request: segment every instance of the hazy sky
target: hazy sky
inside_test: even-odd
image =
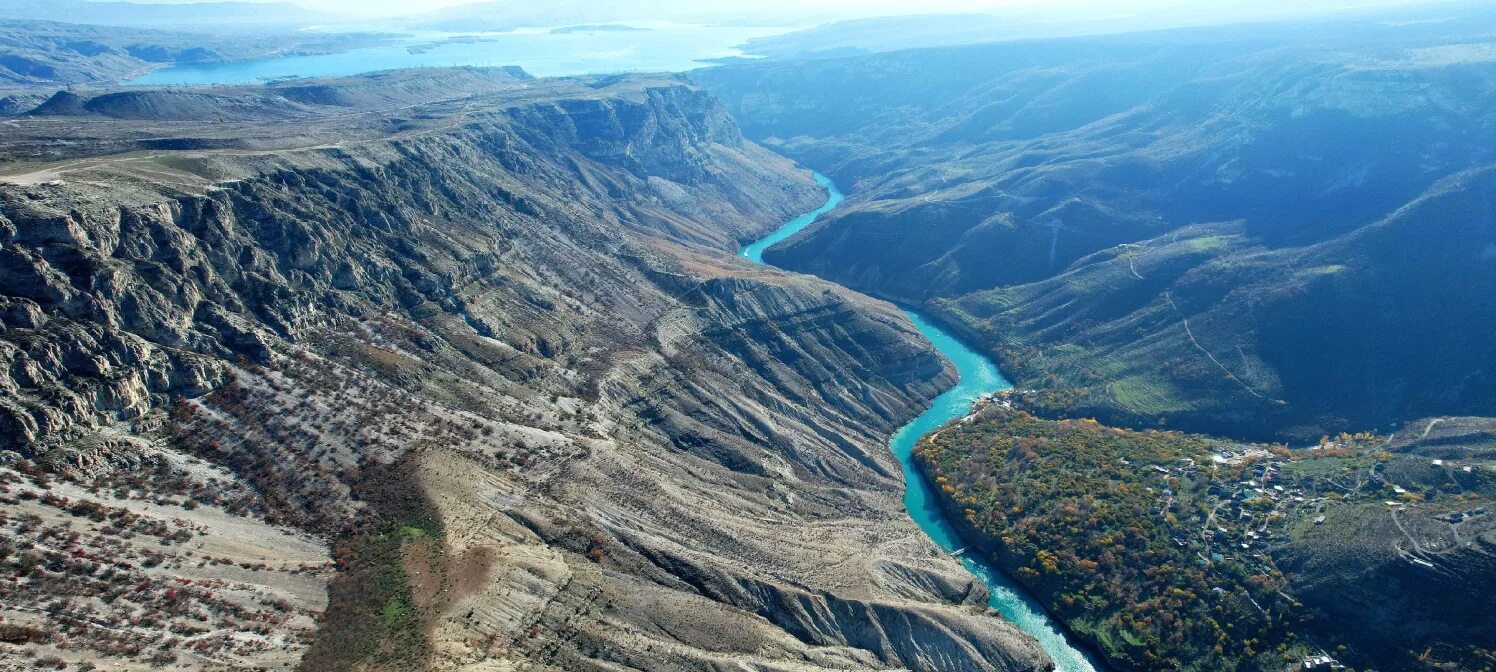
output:
[[[995,10],[1007,8],[1039,8],[1075,16],[1179,11],[1193,13],[1216,10],[1272,12],[1416,3],[1420,0],[1129,0],[1122,2],[1114,0],[594,0],[599,8],[615,8],[621,5],[658,8],[658,18],[679,18],[673,15],[706,13],[761,16],[768,19],[793,20],[797,17],[812,17],[818,20],[908,14]],[[337,14],[365,16],[412,15],[461,5],[494,2],[490,0],[247,0],[255,2],[288,2]],[[493,4],[509,3],[532,11],[553,3],[585,8],[590,0],[502,0]],[[207,0],[124,0],[138,2],[182,4]]]
[[[856,15],[921,12],[968,11],[1018,4],[1028,4],[1036,0],[934,0],[913,2],[904,0],[701,0],[697,6],[760,8],[767,13],[815,9]],[[291,0],[298,4],[327,11],[340,12],[366,11],[376,9],[383,13],[413,13],[466,4],[475,4],[489,0]],[[616,4],[607,0],[599,0],[598,4],[604,6]]]
[[[975,11],[1018,5],[1097,4],[1094,0],[705,0],[687,2],[673,2],[666,0],[656,4],[743,10],[758,10],[768,14],[803,13],[831,13],[854,16]],[[400,15],[414,14],[467,4],[487,3],[494,0],[247,0],[254,2],[287,2],[334,13]],[[183,4],[208,0],[125,0],[136,2]],[[537,2],[544,4],[548,0],[514,0],[516,4],[533,6]],[[612,6],[620,3],[609,0],[597,0],[598,6]],[[654,4],[647,1],[638,4]]]

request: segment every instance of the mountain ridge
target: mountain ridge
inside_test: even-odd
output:
[[[767,669],[1042,669],[1048,662],[1034,641],[983,610],[980,584],[934,549],[902,513],[897,464],[884,448],[887,435],[950,381],[950,371],[895,308],[814,280],[736,261],[736,247],[822,198],[807,174],[749,142],[707,94],[668,76],[527,81],[504,91],[332,117],[346,140],[250,150],[178,149],[140,160],[63,163],[54,182],[1,185],[6,372],[7,464],[28,494],[46,479],[128,478],[133,451],[155,456],[167,478],[193,479],[188,460],[210,462],[246,493],[247,518],[278,529],[305,530],[324,542],[334,565],[317,576],[329,602],[297,607],[297,618],[326,617],[316,632],[276,624],[307,666],[403,669],[510,662],[573,669],[701,667],[748,659]],[[133,118],[92,124],[100,145],[184,129]],[[151,638],[133,655],[92,637],[76,644],[85,653],[138,661],[158,653]],[[273,120],[194,132],[284,136],[287,123]],[[32,118],[16,125],[45,136],[70,119]],[[131,445],[89,452],[100,432],[124,434]],[[162,568],[193,572],[174,554]],[[39,574],[25,584],[62,591]],[[235,654],[247,665],[268,659],[252,652]],[[183,617],[143,605],[164,622]]]
[[[1197,268],[1190,277],[1197,295],[1220,297],[1231,289],[1292,282],[1291,259],[1318,249],[1322,267],[1350,266],[1350,258],[1324,259],[1325,253],[1394,255],[1377,261],[1395,269],[1400,263],[1392,249],[1327,245],[1416,201],[1442,179],[1491,164],[1480,138],[1489,133],[1481,82],[1494,76],[1480,46],[1493,16],[1463,4],[1466,21],[1393,26],[1377,22],[1326,23],[1251,30],[1241,27],[915,50],[836,59],[726,66],[690,75],[723,98],[751,137],[821,170],[849,188],[848,206],[765,254],[774,263],[817,274],[870,293],[931,309],[976,342],[1021,344],[996,350],[1022,386],[1057,387],[1056,409],[1092,413],[1125,423],[1182,422],[1190,429],[1300,440],[1438,413],[1490,413],[1491,408],[1441,397],[1440,384],[1418,379],[1416,367],[1380,360],[1372,368],[1394,382],[1364,404],[1326,393],[1334,377],[1256,329],[1246,312],[1222,322],[1216,339],[1201,347],[1172,309],[1133,314],[1130,323],[1107,311],[1149,300],[1180,303],[1185,318],[1207,308],[1139,267],[1147,254],[1171,274]],[[1089,318],[1055,311],[1021,317],[1022,302],[1037,298],[1088,306]],[[1440,375],[1487,371],[1488,356],[1463,350],[1467,356],[1438,363]],[[1427,262],[1455,263],[1462,277],[1480,277],[1484,262],[1450,248]],[[1395,306],[1397,283],[1370,285],[1401,325],[1416,322],[1416,312]],[[1323,349],[1341,373],[1368,361],[1366,352]],[[1470,300],[1466,318],[1480,325],[1496,321],[1480,301]],[[1174,360],[1193,382],[1187,389],[1157,364]],[[1362,322],[1341,316],[1347,336],[1375,337]],[[1128,265],[1105,272],[1081,269],[1115,257]],[[1480,224],[1469,222],[1468,243],[1484,249]],[[1113,332],[1090,328],[1090,318],[1112,322]],[[1187,236],[1193,248],[1164,248]],[[1314,315],[1300,312],[1293,319],[1308,325]],[[1461,297],[1452,283],[1442,295]]]
[[[97,2],[90,0],[0,0],[0,14],[8,19],[63,22],[70,23],[85,15],[90,23],[101,25],[145,27],[179,26],[260,27],[271,25],[304,24],[327,20],[330,15],[312,11],[290,2],[207,2],[163,5],[159,4],[127,2]]]

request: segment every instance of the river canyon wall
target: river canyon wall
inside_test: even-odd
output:
[[[952,372],[895,308],[822,282],[736,261],[736,246],[823,199],[807,172],[747,141],[710,96],[673,77],[607,77],[552,81],[437,71],[336,80],[290,124],[260,95],[224,94],[236,116],[214,124],[103,117],[88,109],[23,122],[11,146],[36,164],[0,185],[0,354],[6,494],[31,517],[6,521],[7,545],[28,558],[25,579],[5,588],[5,616],[30,656],[151,662],[175,668],[298,662],[303,669],[885,669],[1045,669],[1049,663],[1030,638],[985,611],[980,585],[932,547],[902,512],[898,463],[885,450],[888,434],[952,381]],[[147,526],[157,519],[217,516],[155,550],[105,535],[93,511]],[[106,564],[109,552],[128,562],[61,589],[67,561]],[[147,582],[152,590],[99,602],[125,580]],[[231,608],[199,585],[260,597]],[[180,109],[172,92],[155,92],[140,109]],[[67,639],[51,636],[59,622],[96,624]],[[222,635],[261,622],[255,642]],[[69,150],[47,141],[88,128]],[[225,529],[253,530],[253,549]]]

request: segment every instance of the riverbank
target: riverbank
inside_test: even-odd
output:
[[[1116,659],[1104,655],[1103,644],[1094,633],[1079,631],[1039,603],[1035,596],[1044,592],[1040,586],[1033,584],[1021,584],[1011,575],[1025,564],[1001,540],[983,532],[966,517],[966,506],[936,487],[939,475],[931,473],[932,465],[916,453],[913,460],[917,476],[935,495],[936,504],[945,519],[951,523],[957,536],[966,543],[964,555],[969,554],[994,567],[992,571],[1001,575],[1004,580],[1018,584],[1024,598],[1033,603],[1035,608],[1049,614],[1055,626],[1062,631],[1081,648],[1094,669],[1118,672],[1130,672],[1135,669]]]
[[[922,476],[914,460],[914,448],[923,437],[969,412],[981,397],[1012,387],[993,362],[917,312],[904,310],[917,329],[958,370],[958,384],[937,397],[925,411],[897,431],[890,440],[890,449],[901,464],[905,486],[904,502],[911,518],[941,549],[956,556],[968,570],[989,588],[989,606],[1037,640],[1054,662],[1056,672],[1095,672],[1104,668],[1068,635],[1067,631],[1034,600],[979,553],[961,553],[966,544],[952,520],[948,518],[931,483]],[[828,190],[827,204],[791,221],[761,239],[741,248],[740,255],[764,265],[762,254],[768,248],[813,224],[818,217],[835,208],[845,198],[830,179],[816,172],[816,181]]]

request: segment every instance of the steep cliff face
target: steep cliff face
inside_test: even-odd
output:
[[[175,150],[127,160],[85,158],[54,173],[65,183],[0,185],[1,420],[12,466],[50,465],[80,481],[128,471],[129,461],[91,449],[101,432],[127,436],[169,466],[200,458],[228,470],[245,493],[237,512],[260,525],[296,527],[330,540],[337,564],[321,631],[303,648],[305,669],[378,668],[705,669],[747,665],[762,669],[1043,669],[1048,663],[1033,641],[982,610],[978,586],[951,560],[939,558],[899,506],[899,467],[883,446],[889,432],[950,381],[952,373],[894,308],[814,280],[750,266],[731,257],[738,243],[819,202],[809,176],[748,141],[705,93],[671,78],[626,77],[534,82],[503,92],[309,119],[296,127],[261,121],[235,132],[253,143],[319,136],[310,146],[263,151]],[[128,142],[178,141],[195,148],[214,128],[151,130],[119,121]]]
[[[25,393],[6,401],[10,446],[29,445],[97,412],[127,420],[148,410],[148,393],[200,395],[222,379],[224,361],[239,357],[266,364],[274,338],[297,340],[337,316],[326,305],[347,311],[464,310],[463,287],[504,270],[506,257],[563,269],[561,287],[592,288],[582,275],[604,263],[587,241],[624,243],[606,227],[619,224],[671,238],[725,246],[815,197],[807,187],[782,187],[749,160],[781,162],[746,147],[722,117],[694,123],[686,116],[712,107],[700,93],[666,89],[643,92],[638,102],[580,99],[494,111],[491,118],[440,137],[404,138],[360,151],[276,157],[259,174],[196,194],[171,197],[144,186],[85,192],[55,187],[5,193],[3,271],[8,325],[22,328],[8,353],[20,373],[10,388],[56,396],[47,402]],[[682,228],[674,219],[707,212],[721,206],[719,230]],[[590,199],[566,193],[580,179],[597,179],[606,165],[608,171]],[[662,191],[697,208],[682,214],[660,206]],[[755,176],[745,185],[717,179],[730,170]],[[543,229],[583,239],[561,248]],[[486,332],[511,326],[496,315],[494,325],[473,318]],[[615,171],[607,161],[629,156],[634,164]],[[603,212],[613,221],[590,219],[583,207]],[[668,165],[679,182],[656,176]],[[531,293],[558,291],[532,281]],[[645,296],[626,299],[649,311]],[[565,159],[587,162],[571,173]],[[717,155],[696,147],[721,147]]]

